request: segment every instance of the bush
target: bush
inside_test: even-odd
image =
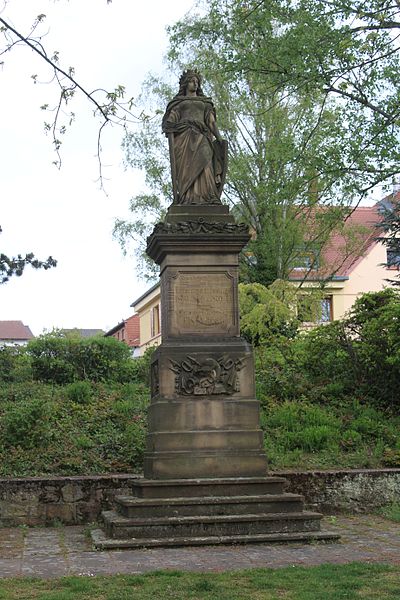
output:
[[[0,382],[18,382],[27,381],[32,379],[32,374],[30,357],[26,354],[26,348],[22,346],[14,345],[12,346],[0,346]]]
[[[62,386],[38,383],[5,385],[0,386],[0,476],[67,475],[141,471],[146,431],[146,420],[149,397],[148,389],[143,384],[107,384],[84,381]]]
[[[41,336],[29,342],[27,347],[27,351],[32,361],[33,378],[37,380],[62,385],[85,380],[96,382],[105,381],[124,383],[135,379],[135,366],[128,346],[112,337],[96,337],[85,339],[74,337],[67,337],[54,333]]]
[[[67,398],[72,401],[76,403],[82,404],[86,404],[90,402],[92,395],[92,389],[91,384],[87,381],[77,381],[66,386],[65,391]]]
[[[9,405],[3,416],[2,433],[3,444],[7,447],[14,447],[19,446],[24,449],[32,449],[41,447],[46,445],[49,431],[49,416],[50,412],[48,404],[39,399],[35,399],[19,404]]]
[[[153,346],[148,348],[141,357],[137,358],[133,361],[133,365],[134,379],[148,386],[150,385],[150,366],[152,357],[157,347]]]

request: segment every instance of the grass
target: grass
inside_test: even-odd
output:
[[[398,600],[400,596],[400,568],[379,564],[352,563],[345,565],[322,565],[315,567],[292,567],[280,569],[259,569],[221,573],[189,573],[177,571],[158,571],[142,575],[124,575],[103,577],[77,576],[54,579],[21,578],[0,580],[0,600],[157,600],[161,598],[165,600],[343,600]]]
[[[380,509],[379,514],[380,514],[386,518],[397,523],[400,523],[400,503],[396,502],[393,502],[393,503]]]

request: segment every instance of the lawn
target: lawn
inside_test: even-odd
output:
[[[322,565],[315,567],[292,567],[280,569],[258,569],[221,573],[190,573],[175,571],[161,571],[140,575],[100,576],[96,577],[78,576],[47,580],[30,578],[6,579],[0,580],[0,599],[9,600],[204,600],[369,600],[398,600],[400,596],[400,569],[382,564],[372,564],[352,563],[345,565]]]

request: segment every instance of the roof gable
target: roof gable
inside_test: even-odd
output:
[[[29,340],[34,338],[34,337],[29,327],[23,324],[23,322],[18,320],[11,321],[0,321],[0,340]]]
[[[326,245],[322,248],[319,268],[310,270],[302,269],[294,269],[290,274],[290,280],[300,280],[347,279],[355,268],[379,241],[378,237],[380,232],[379,225],[383,218],[379,203],[369,207],[356,207],[346,220],[343,231],[334,231]]]

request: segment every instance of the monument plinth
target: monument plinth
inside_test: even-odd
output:
[[[239,254],[250,238],[247,225],[238,224],[220,200],[226,172],[227,143],[219,136],[212,100],[202,94],[199,73],[188,71],[181,76],[179,93],[168,105],[163,121],[163,130],[168,137],[174,200],[164,221],[157,224],[148,240],[147,253],[160,266],[162,343],[153,354],[151,365],[151,403],[149,409],[147,442],[144,463],[144,477],[133,484],[132,496],[116,498],[116,511],[103,512],[106,534],[99,530],[91,532],[95,545],[102,548],[288,541],[334,539],[339,536],[319,532],[321,514],[303,511],[303,497],[284,492],[284,478],[267,476],[267,466],[259,420],[259,405],[255,395],[253,348],[239,335],[238,272]]]
[[[154,353],[151,365],[151,383],[152,397],[149,414],[149,429],[144,466],[145,478],[258,477],[265,476],[267,467],[259,421],[259,405],[255,397],[254,368],[252,348],[239,334],[238,283],[238,255],[250,238],[246,226],[236,224],[225,205],[205,206],[172,206],[163,224],[158,225],[148,241],[147,253],[160,265],[162,343]]]

